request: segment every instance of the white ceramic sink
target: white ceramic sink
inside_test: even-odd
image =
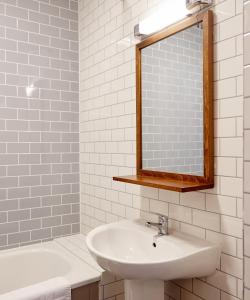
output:
[[[158,280],[158,281],[206,276],[212,274],[217,267],[220,255],[220,247],[204,240],[198,239],[183,233],[173,232],[166,236],[161,236],[156,239],[156,247],[153,246],[153,236],[157,234],[157,230],[153,228],[149,228],[145,226],[145,221],[141,220],[126,220],[101,226],[91,231],[87,237],[87,243],[88,249],[101,267],[125,279],[153,281]],[[132,297],[125,299],[137,299]]]

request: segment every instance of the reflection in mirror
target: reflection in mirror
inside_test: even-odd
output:
[[[141,103],[142,107],[142,169],[147,170],[186,174],[200,176],[204,176],[203,115],[203,37],[202,22],[141,49],[141,77],[142,99]]]

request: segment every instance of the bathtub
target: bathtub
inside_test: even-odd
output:
[[[72,289],[80,287],[100,280],[101,270],[96,267],[95,266],[88,253],[84,251],[84,244],[82,250],[79,246],[83,238],[80,240],[75,237],[73,237],[74,244],[70,243],[71,239],[69,238],[63,238],[54,241],[8,250],[0,251],[0,295],[14,290],[35,284],[59,276],[63,277],[68,280]],[[76,244],[77,240],[79,245]]]

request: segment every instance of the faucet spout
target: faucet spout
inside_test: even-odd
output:
[[[159,221],[158,223],[152,222],[146,222],[146,224],[144,224],[148,227],[152,227],[150,226],[158,228],[158,235],[156,236],[168,235],[168,218],[166,216],[160,215],[159,216]]]

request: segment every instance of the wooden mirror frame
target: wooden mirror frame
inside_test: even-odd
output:
[[[183,192],[212,188],[214,185],[214,138],[213,134],[214,130],[213,123],[213,15],[212,11],[208,10],[185,19],[159,32],[152,35],[136,45],[136,125],[136,133],[137,153],[136,157],[137,163],[137,175],[133,176],[113,177],[114,180],[137,184],[147,186]],[[142,169],[142,116],[141,69],[141,50],[151,45],[201,22],[203,25],[203,101],[204,107],[203,111],[204,129],[204,176],[200,176],[185,174],[163,172],[159,171],[147,170]]]

